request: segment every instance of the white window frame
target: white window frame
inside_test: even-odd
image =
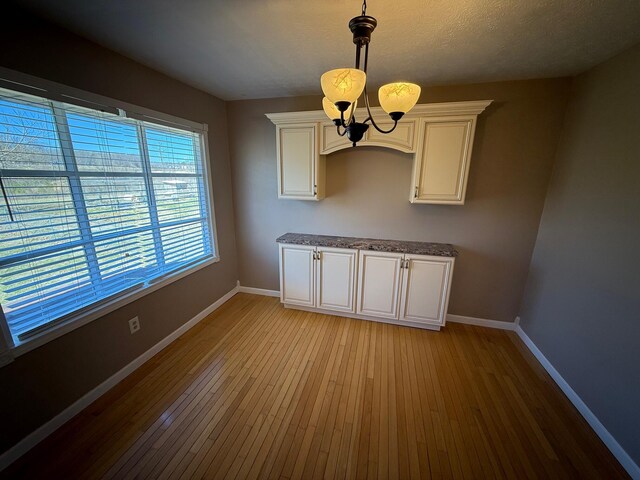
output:
[[[206,198],[209,219],[208,226],[209,234],[212,241],[212,257],[193,263],[166,275],[146,282],[134,291],[130,289],[95,305],[71,314],[62,321],[18,344],[14,344],[3,314],[0,309],[0,368],[9,363],[15,358],[114,311],[199,270],[220,261],[218,238],[216,225],[214,199],[208,137],[208,125],[187,120],[67,86],[54,82],[0,67],[0,87],[47,98],[56,102],[62,102],[114,113],[153,124],[188,130],[199,134],[202,160],[203,177],[207,185]],[[138,136],[141,129],[138,125]]]

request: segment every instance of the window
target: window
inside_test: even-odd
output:
[[[205,166],[203,133],[184,130],[41,98],[0,88],[0,292],[0,301],[13,344],[19,344],[52,327],[99,305],[145,287],[174,272],[214,257],[214,250],[207,176]]]

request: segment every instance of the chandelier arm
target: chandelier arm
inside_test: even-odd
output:
[[[384,130],[377,125],[375,121],[371,112],[370,107],[367,90],[367,86],[365,82],[364,91],[363,91],[365,102],[365,106],[368,114],[368,118],[362,123],[367,123],[369,120],[374,127],[374,128],[381,133],[385,134],[390,133],[396,128],[397,124],[397,120],[394,120],[394,125],[387,131]],[[368,48],[369,44],[365,45],[364,69],[365,73],[368,65]],[[367,1],[365,0],[365,5]]]
[[[398,122],[397,120],[394,120],[394,125],[388,130],[384,130],[380,128],[377,124],[375,124],[371,116],[366,120],[365,121],[366,124],[367,120],[371,120],[371,122],[375,129],[381,133],[386,134],[393,132],[397,126]]]
[[[337,131],[339,136],[344,137],[347,133],[347,129],[345,127],[341,127],[343,128],[342,133],[340,133],[340,125],[336,125],[336,133]]]
[[[374,128],[381,133],[385,134],[393,132],[397,126],[398,120],[394,120],[394,124],[390,129],[385,131],[378,126],[375,121],[371,112],[368,97],[367,88],[365,84],[364,90],[365,104],[368,115],[367,119],[363,123],[370,121]]]
[[[338,135],[342,137],[343,135],[344,137],[347,132],[346,128],[344,126],[343,129],[344,129],[342,133],[340,133],[340,125],[336,125],[336,130]]]

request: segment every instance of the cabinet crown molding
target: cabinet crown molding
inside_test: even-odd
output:
[[[476,101],[450,102],[442,103],[418,104],[411,111],[404,115],[403,120],[415,118],[456,115],[478,115],[484,111],[494,100],[480,100]],[[264,114],[275,124],[286,124],[306,122],[330,122],[323,110],[271,113]],[[386,117],[387,115],[381,107],[373,107],[370,112],[377,117]],[[357,117],[365,118],[368,116],[364,108],[357,108],[355,113]]]

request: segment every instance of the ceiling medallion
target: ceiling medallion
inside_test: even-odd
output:
[[[384,85],[378,90],[378,96],[381,107],[391,118],[395,122],[389,130],[382,130],[376,123],[371,113],[367,94],[366,77],[369,45],[371,38],[371,34],[377,25],[377,20],[373,17],[366,15],[366,0],[364,0],[361,15],[353,18],[349,23],[349,27],[353,35],[353,41],[356,46],[355,68],[340,68],[328,71],[321,76],[321,86],[324,94],[323,103],[323,108],[326,114],[334,123],[340,136],[346,135],[354,146],[362,139],[369,126],[369,121],[375,129],[384,134],[392,132],[403,115],[412,109],[417,102],[420,95],[421,89],[419,85],[405,82],[397,82]],[[363,122],[356,122],[355,111],[359,97],[364,93],[364,102],[368,116]],[[360,69],[362,50],[364,50],[363,68]]]

